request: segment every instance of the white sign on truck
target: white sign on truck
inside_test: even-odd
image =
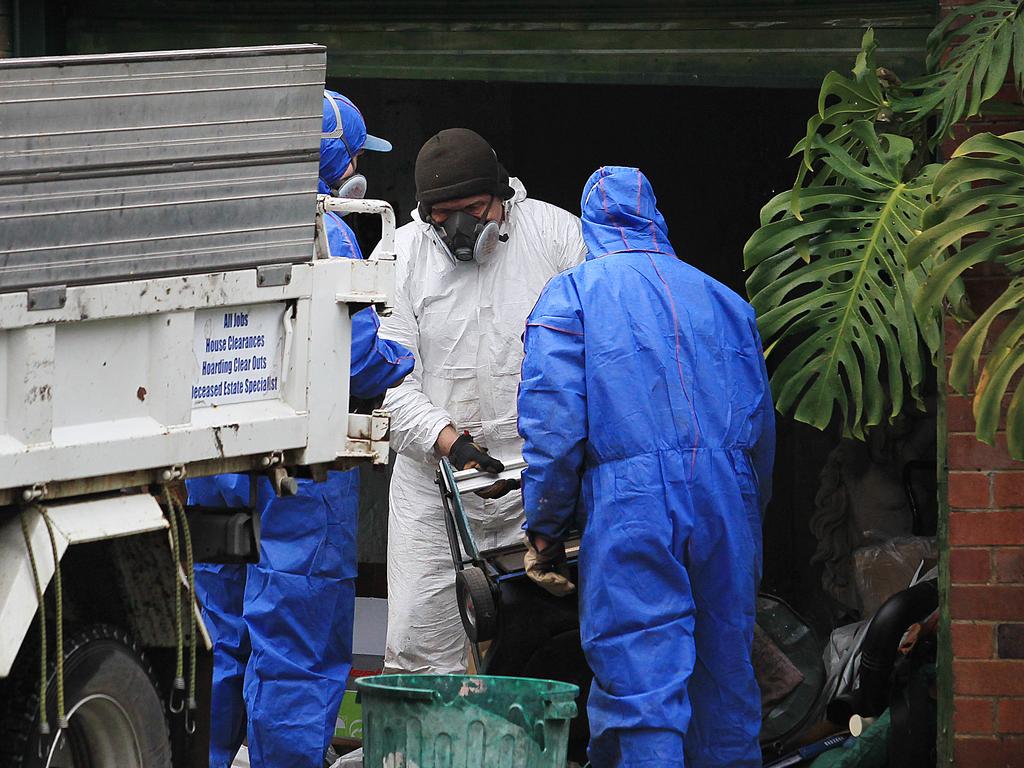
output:
[[[195,362],[191,395],[194,407],[280,398],[285,307],[283,303],[268,304],[201,311],[196,313],[193,350]]]

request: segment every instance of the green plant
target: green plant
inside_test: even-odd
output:
[[[1024,282],[1024,131],[999,137],[984,133],[966,140],[937,175],[934,186],[936,201],[924,214],[926,230],[910,244],[909,257],[910,265],[920,264],[943,252],[951,254],[935,267],[917,297],[918,314],[934,311],[965,270],[984,262],[1000,264],[1013,278],[1001,296],[974,321],[952,354],[949,381],[960,392],[966,394],[976,380],[974,410],[978,438],[990,443],[994,441],[1003,403],[1016,373],[1024,367]],[[1024,383],[1017,381],[1007,412],[1007,437],[1011,454],[1024,457]],[[979,362],[988,340],[990,345],[987,358],[979,374]]]
[[[838,417],[846,434],[863,439],[867,429],[897,415],[910,400],[920,406],[928,356],[940,352],[942,309],[972,325],[952,357],[951,383],[965,393],[977,379],[974,404],[980,440],[993,441],[1004,397],[1015,373],[1024,366],[1023,275],[1012,282],[1001,300],[975,320],[965,304],[961,276],[967,268],[986,261],[1000,264],[1015,275],[1024,272],[1024,205],[1017,204],[1024,191],[1024,135],[978,136],[965,143],[945,167],[931,162],[937,142],[960,120],[977,114],[999,89],[1012,65],[1018,87],[1024,77],[1024,1],[988,0],[959,8],[944,19],[929,36],[928,75],[905,83],[875,64],[876,42],[868,29],[851,78],[832,72],[823,80],[818,107],[794,153],[801,161],[793,189],[776,196],[761,211],[761,225],[744,247],[748,289],[770,357],[780,357],[771,382],[779,411],[822,429]],[[1011,452],[1024,458],[1024,389],[1018,386],[1009,404],[1008,429]],[[979,360],[986,340],[999,336],[979,373]],[[997,317],[1015,313],[1005,331]],[[928,120],[937,126],[929,136]]]

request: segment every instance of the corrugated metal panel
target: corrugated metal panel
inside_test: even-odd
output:
[[[272,48],[3,60],[0,68],[0,292],[50,284],[76,284],[248,267],[268,263],[305,261],[311,254],[325,59],[324,49],[316,45]]]
[[[921,71],[926,33],[936,20],[937,4],[934,0],[724,0],[718,3],[657,0],[607,2],[522,0],[431,2],[357,0],[343,3],[303,0],[286,3],[256,0],[243,4],[181,0],[170,5],[152,0],[84,0],[67,8],[67,36],[69,51],[105,51],[169,46],[186,37],[210,46],[315,40],[329,46],[328,74],[332,77],[499,80],[549,82],[729,85],[815,87],[829,69],[849,70],[866,26],[877,27],[882,59],[904,77]]]

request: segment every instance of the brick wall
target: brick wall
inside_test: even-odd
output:
[[[948,603],[951,676],[952,710],[945,723],[953,731],[941,740],[947,751],[945,763],[964,768],[1024,767],[1024,463],[1012,461],[1006,452],[1005,435],[1001,433],[994,447],[976,441],[970,399],[949,391],[946,400],[946,462],[948,469],[948,581]],[[980,311],[1006,287],[1007,277],[984,265],[969,272],[966,279],[973,306]],[[1024,121],[976,120],[958,127],[953,140],[944,147],[946,156],[968,135],[988,131],[998,134],[1024,128]],[[963,331],[951,321],[946,321],[946,352],[951,352]],[[1008,88],[1000,95],[1007,101],[1017,98],[1013,88]],[[943,6],[958,4],[944,0]]]
[[[993,448],[977,442],[973,435],[974,426],[969,399],[952,393],[947,396],[948,536],[949,610],[952,653],[952,758],[962,768],[1010,766],[1024,766],[1024,465],[1008,458],[1003,440]],[[962,332],[951,323],[947,325],[947,344],[951,344]]]

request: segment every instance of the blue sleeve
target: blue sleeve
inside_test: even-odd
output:
[[[331,256],[363,260],[363,255],[354,233],[338,214],[329,212],[324,215],[324,224]]]
[[[553,540],[561,540],[576,523],[576,509],[579,500],[588,428],[584,334],[582,310],[570,273],[552,278],[528,319],[524,338],[525,352],[518,400],[519,430],[524,440],[524,456],[527,466],[522,475],[522,487],[526,519],[525,530]]]
[[[750,455],[755,475],[757,479],[760,501],[760,509],[762,516],[772,495],[773,485],[772,479],[776,442],[775,412],[768,374],[765,366],[762,346],[755,322],[752,319],[751,324],[757,350],[761,359],[762,398],[754,414],[755,426],[757,431]]]
[[[414,355],[398,342],[378,338],[379,320],[374,308],[370,307],[357,312],[352,319],[351,365],[350,395],[362,399],[369,399],[381,395],[388,389],[398,384],[414,369]]]
[[[411,352],[396,342],[380,339],[378,335],[379,320],[373,307],[357,312],[352,319],[351,365],[350,394],[355,398],[370,399],[382,395],[385,391],[401,382],[413,370],[414,360]],[[329,213],[323,217],[331,256],[356,259],[363,259],[362,253],[354,234],[341,217],[333,213]]]

